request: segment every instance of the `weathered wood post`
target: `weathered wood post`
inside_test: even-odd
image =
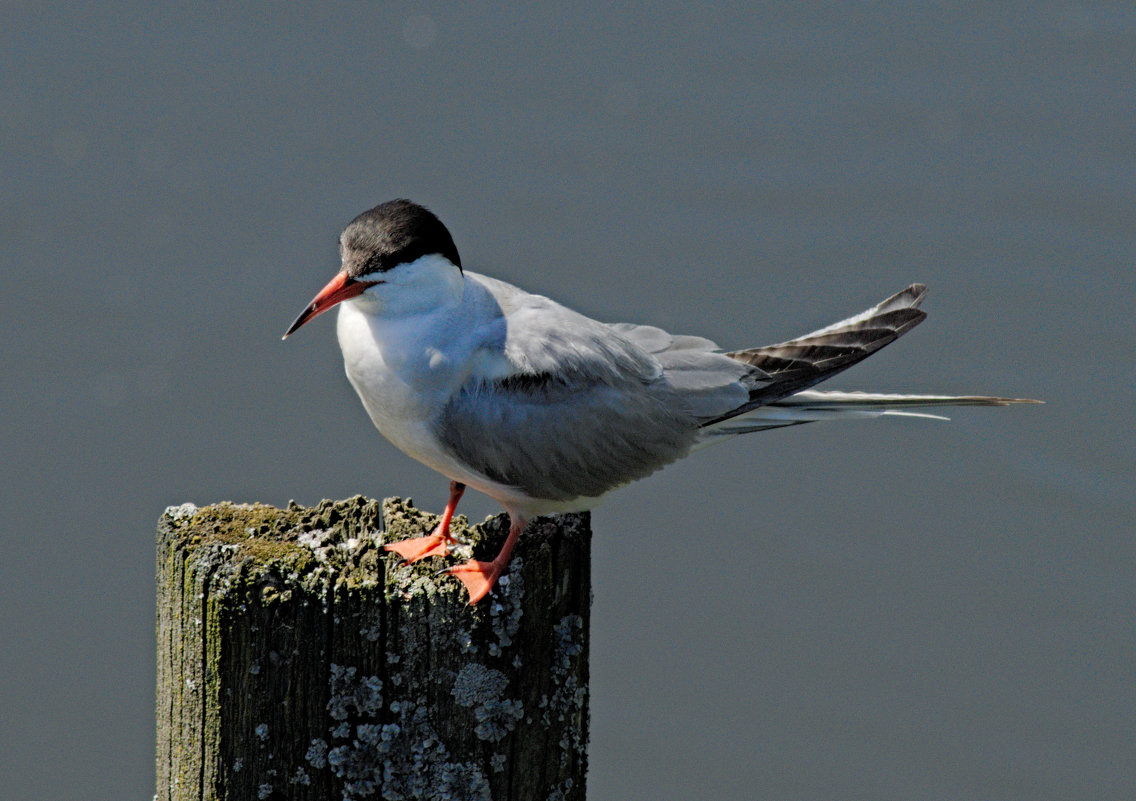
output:
[[[307,508],[228,504],[170,507],[159,521],[158,578],[157,799],[348,799],[466,799],[516,801],[583,799],[588,729],[589,519],[586,514],[538,518],[527,529],[497,590],[477,606],[467,606],[460,582],[435,572],[455,560],[430,559],[409,567],[382,551],[380,543],[429,531],[436,518],[394,498],[381,503],[358,497]],[[459,517],[453,531],[482,559],[492,558],[508,530],[501,515],[469,530]]]

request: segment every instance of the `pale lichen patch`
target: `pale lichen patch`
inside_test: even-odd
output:
[[[304,769],[303,767],[297,767],[295,772],[290,779],[290,783],[305,786],[309,786],[311,783],[311,779],[308,773]]]
[[[176,506],[171,505],[165,509],[164,515],[175,521],[179,521],[193,517],[198,512],[198,507],[192,503],[187,502]]]
[[[310,744],[305,755],[306,760],[314,769],[321,769],[327,767],[327,755],[329,748],[328,743],[322,739],[313,739]]]
[[[345,720],[353,709],[357,714],[365,716],[375,714],[383,705],[382,682],[377,676],[368,676],[356,679],[357,668],[353,667],[345,667],[332,663],[330,681],[331,696],[327,704],[328,713],[336,720]]]
[[[569,753],[574,753],[579,759],[584,757],[587,745],[586,728],[587,687],[578,681],[577,663],[583,652],[583,619],[578,615],[572,614],[564,617],[554,626],[555,645],[552,678],[555,689],[543,716],[546,725],[551,722],[549,715],[554,715],[557,722],[565,725],[563,735],[559,744],[562,748],[561,761],[565,762]]]
[[[458,704],[472,709],[476,724],[474,730],[479,739],[495,742],[499,741],[507,734],[515,729],[518,721],[523,718],[523,701],[500,698],[509,684],[509,678],[499,671],[476,663],[469,663],[460,670],[455,679],[451,693]]]
[[[488,645],[489,655],[496,657],[500,655],[513,644],[513,638],[518,632],[523,614],[524,586],[523,574],[524,560],[519,556],[514,556],[509,567],[509,572],[498,581],[498,585],[490,601],[491,627],[496,640]]]

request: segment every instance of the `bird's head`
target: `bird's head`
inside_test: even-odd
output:
[[[414,313],[437,307],[461,294],[463,279],[459,254],[449,232],[441,221],[429,210],[406,199],[398,199],[381,204],[361,214],[351,221],[340,236],[341,269],[300,314],[285,333],[284,339],[310,320],[342,302],[350,300],[366,304],[378,313],[394,315]]]

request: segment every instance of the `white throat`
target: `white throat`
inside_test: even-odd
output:
[[[464,284],[464,276],[458,267],[439,254],[430,254],[408,263],[401,264],[383,273],[365,277],[381,282],[350,301],[370,315],[387,318],[396,318],[417,315],[461,303]]]

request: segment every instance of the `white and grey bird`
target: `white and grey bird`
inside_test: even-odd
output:
[[[999,397],[913,395],[818,391],[809,388],[871,355],[922,321],[925,286],[914,284],[861,313],[804,336],[773,345],[726,352],[704,337],[674,335],[648,325],[602,323],[504,282],[462,269],[458,251],[447,228],[428,209],[402,198],[379,205],[353,219],[338,240],[343,267],[300,314],[284,336],[338,304],[338,337],[348,377],[378,430],[402,451],[450,479],[450,496],[440,523],[431,534],[386,546],[410,561],[447,553],[450,520],[466,485],[498,501],[510,514],[510,533],[493,562],[471,561],[449,568],[468,588],[472,604],[484,597],[504,570],[525,523],[535,515],[592,508],[611,491],[650,474],[701,447],[734,435],[818,421],[893,415],[932,416],[912,408],[957,405],[999,406],[1026,401]]]

